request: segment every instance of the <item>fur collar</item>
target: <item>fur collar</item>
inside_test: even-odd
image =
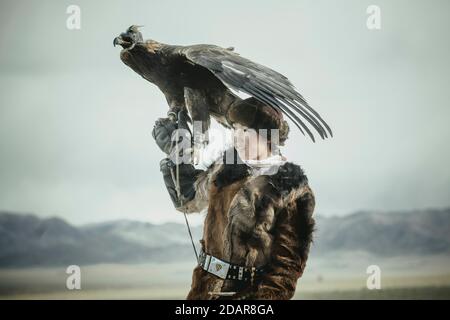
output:
[[[236,181],[238,181],[250,175],[250,169],[241,159],[238,154],[237,150],[234,147],[232,151],[234,155],[233,159],[235,161],[231,164],[228,164],[225,159],[227,152],[224,153],[222,158],[223,162],[223,168],[218,172],[214,181],[215,186],[220,189],[221,188],[231,184]]]
[[[282,194],[287,194],[294,189],[308,184],[308,179],[303,170],[300,166],[295,164],[291,162],[287,162],[280,167],[278,171],[275,175],[268,176],[271,182]]]
[[[271,184],[283,194],[287,194],[295,188],[308,184],[308,179],[301,167],[291,162],[287,162],[281,166],[276,174],[268,176]],[[225,159],[225,153],[223,156],[223,166],[216,176],[214,183],[216,187],[221,188],[247,177],[250,175],[250,167],[243,163],[235,149],[233,147],[234,157],[234,164],[226,164]]]

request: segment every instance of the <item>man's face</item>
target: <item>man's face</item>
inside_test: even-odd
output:
[[[267,141],[264,137],[260,136],[256,130],[243,126],[239,124],[236,124],[232,127],[234,128],[233,132],[234,146],[242,159],[256,159],[259,157],[264,157],[268,152]]]

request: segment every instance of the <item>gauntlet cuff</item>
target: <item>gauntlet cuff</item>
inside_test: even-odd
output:
[[[196,190],[195,192],[194,184],[198,175],[202,170],[195,169],[195,167],[191,164],[185,164],[183,163],[179,164],[179,172],[180,194],[181,198],[180,200],[177,194],[175,181],[176,177],[176,165],[168,158],[163,158],[160,163],[160,170],[163,175],[164,182],[175,208],[180,208],[185,205],[195,197]]]

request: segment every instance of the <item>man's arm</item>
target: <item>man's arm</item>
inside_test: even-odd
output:
[[[209,174],[209,170],[205,171],[196,169],[192,164],[179,164],[180,197],[177,195],[175,180],[176,182],[176,166],[170,159],[166,158],[160,161],[160,167],[167,190],[176,209],[185,213],[199,212],[206,208],[208,204]]]
[[[174,205],[177,210],[188,213],[193,212],[199,212],[206,208],[208,203],[208,194],[210,175],[208,170],[205,171],[196,169],[191,163],[180,163],[178,166],[178,179],[180,187],[180,195],[178,195],[176,187],[177,179],[177,167],[171,159],[165,157],[160,163],[160,167],[167,190]],[[160,149],[168,156],[172,154],[176,146],[180,141],[174,141],[173,136],[176,129],[184,129],[186,134],[190,132],[186,120],[187,114],[180,114],[181,119],[177,122],[169,118],[162,118],[157,120],[153,129],[152,135]]]

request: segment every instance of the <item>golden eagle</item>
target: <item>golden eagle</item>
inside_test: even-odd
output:
[[[318,113],[310,106],[287,78],[281,74],[269,68],[245,58],[234,52],[234,48],[223,48],[218,46],[203,44],[187,46],[169,45],[152,40],[144,40],[138,26],[133,25],[113,40],[114,46],[119,44],[122,48],[120,55],[122,61],[145,79],[156,85],[164,94],[171,110],[175,111],[188,110],[192,120],[202,122],[203,132],[209,128],[210,116],[214,117],[218,122],[227,127],[232,126],[227,119],[227,112],[231,106],[238,104],[265,104],[285,114],[300,130],[303,134],[307,133],[310,138],[315,141],[314,135],[306,124],[307,123],[318,132],[322,139],[332,135],[331,129]],[[233,92],[244,92],[252,97],[246,99],[242,99]]]

